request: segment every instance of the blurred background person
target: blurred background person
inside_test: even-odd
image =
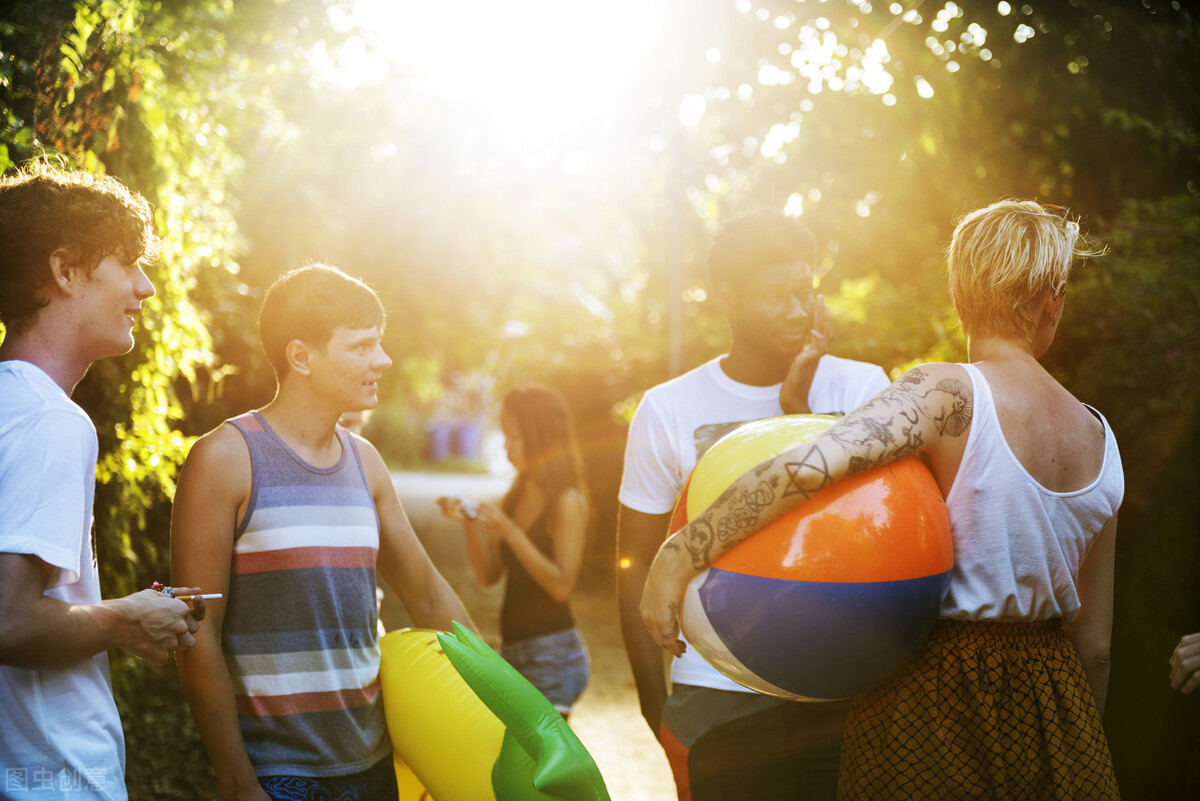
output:
[[[502,401],[500,420],[508,459],[518,472],[500,506],[455,496],[439,497],[438,503],[444,517],[463,523],[470,562],[481,585],[491,586],[508,574],[500,617],[501,654],[566,717],[588,683],[589,667],[587,652],[568,605],[581,571],[591,508],[582,472],[582,463],[569,411],[560,393],[546,386],[531,385],[509,391]]]

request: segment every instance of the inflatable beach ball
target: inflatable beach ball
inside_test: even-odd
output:
[[[688,585],[680,617],[682,631],[693,648],[726,676],[756,691],[794,700],[834,700],[868,691],[896,673],[915,655],[932,629],[952,565],[953,554],[948,515],[936,481],[918,458],[912,456],[835,483],[733,547]],[[672,534],[705,510],[728,486],[755,465],[807,441],[837,421],[825,415],[794,415],[750,422],[720,439],[703,455],[682,490],[671,521]]]

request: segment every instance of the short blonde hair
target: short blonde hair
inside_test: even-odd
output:
[[[1067,210],[1030,201],[1004,200],[967,214],[957,225],[949,248],[948,261],[950,295],[967,336],[1009,336],[1031,341],[1034,333],[1036,307],[1046,292],[1067,279],[1076,258],[1101,254],[1102,250],[1092,248],[1081,235],[1078,223]]]

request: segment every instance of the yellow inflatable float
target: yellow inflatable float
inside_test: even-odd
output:
[[[592,758],[556,710],[531,684],[472,632],[456,624],[453,633],[408,628],[392,632],[380,639],[382,654],[380,677],[384,708],[393,745],[401,801],[541,801],[546,798],[579,801],[610,801],[604,782]]]

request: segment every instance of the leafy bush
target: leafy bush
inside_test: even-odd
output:
[[[1096,407],[1109,419],[1120,445],[1127,488],[1118,531],[1113,656],[1106,726],[1124,798],[1192,798],[1199,789],[1195,758],[1200,705],[1169,688],[1167,659],[1182,634],[1200,630],[1200,496],[1200,335],[1200,197],[1190,194],[1155,201],[1127,202],[1120,218],[1104,236],[1111,252],[1073,275],[1061,330],[1046,362],[1078,397]]]

